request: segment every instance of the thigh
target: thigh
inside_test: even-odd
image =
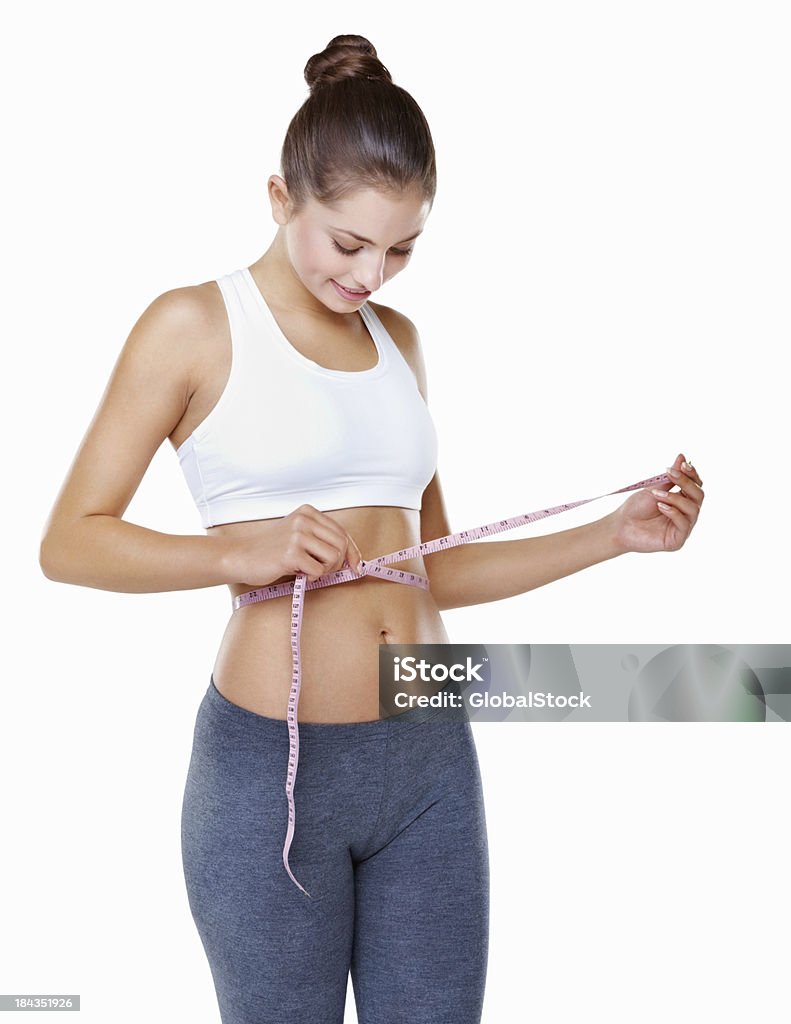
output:
[[[352,973],[359,1024],[480,1024],[488,956],[489,902],[489,868],[486,826],[479,766],[470,724],[425,724],[395,743],[388,766],[388,782],[375,846],[355,865],[355,926]]]
[[[277,743],[268,735],[264,741],[244,725],[254,721],[199,713],[183,799],[181,829],[183,867],[190,908],[211,969],[223,1024],[342,1024],[352,946],[353,912],[353,871],[347,845],[336,840],[323,817],[318,828],[311,787],[302,787],[298,776],[295,795],[297,825],[289,859],[294,874],[309,892],[320,892],[319,898],[309,899],[294,884],[283,867],[283,849],[288,813],[284,782],[288,750],[287,732]],[[310,759],[308,751],[299,769],[305,780]]]

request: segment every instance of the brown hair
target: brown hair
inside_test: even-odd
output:
[[[310,196],[319,202],[332,203],[364,187],[395,194],[415,190],[432,205],[436,189],[435,151],[427,120],[410,93],[393,83],[389,70],[378,60],[375,48],[364,36],[341,35],[334,37],[323,51],[310,57],[303,72],[311,93],[289,123],[281,154],[281,172],[297,213]]]

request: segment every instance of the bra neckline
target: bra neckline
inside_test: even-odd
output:
[[[267,319],[280,346],[290,357],[312,371],[325,376],[349,380],[361,379],[365,380],[380,376],[386,370],[386,358],[377,327],[371,315],[372,311],[368,307],[367,302],[362,305],[358,311],[369,334],[374,342],[378,357],[378,361],[374,366],[364,370],[356,371],[339,370],[325,367],[299,352],[288,339],[278,323],[248,267],[244,267],[240,269],[257,303]]]

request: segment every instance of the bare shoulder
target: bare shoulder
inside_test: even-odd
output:
[[[120,351],[107,384],[51,512],[46,530],[56,529],[57,525],[91,513],[122,517],[154,455],[165,438],[170,436],[184,415],[201,374],[202,362],[212,346],[218,310],[211,294],[212,284],[174,288],[155,297],[138,317]]]
[[[419,333],[415,324],[407,316],[391,307],[369,301],[368,305],[372,307],[415,375],[421,395],[426,401],[426,373]]]
[[[209,281],[198,284],[178,287],[159,294],[142,313],[126,344],[157,346],[160,359],[171,359],[190,371],[190,376],[198,376],[203,359],[209,355],[213,343],[216,347],[217,332],[224,322],[224,309],[222,297],[215,281]]]

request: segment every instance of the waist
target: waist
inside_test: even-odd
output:
[[[374,577],[364,577],[345,584],[311,591],[309,595],[310,615],[304,617],[301,629],[301,648],[305,657],[318,656],[328,658],[351,650],[372,652],[372,648],[381,643],[405,643],[432,642],[422,637],[445,634],[438,608],[431,592],[417,587],[395,586]],[[278,653],[291,665],[291,647],[292,603],[289,596],[243,605],[232,613],[227,625],[224,640],[238,647],[248,646],[256,657]]]
[[[245,584],[228,584],[231,597],[235,599],[245,594],[253,592],[258,593],[277,588],[284,589],[281,597],[291,599],[291,594],[284,591],[289,584],[293,585],[296,579],[295,573],[279,577],[271,582],[256,588]],[[427,578],[427,571],[423,557],[413,557],[400,562],[392,568],[402,573],[410,573]],[[343,587],[332,587],[332,591],[349,591],[350,587],[369,587],[373,584],[381,588],[383,580],[372,574],[348,580]],[[367,599],[376,600],[376,589],[372,590],[365,590]],[[318,592],[326,588],[319,587],[314,584],[308,584],[308,589]],[[387,602],[386,592],[382,599]]]
[[[386,643],[449,643],[438,608],[429,590],[392,585],[376,578],[363,578],[346,584],[313,591],[308,596],[311,612],[303,618],[301,633],[302,684],[299,708],[299,722],[334,723],[368,721],[379,717],[379,645]],[[291,599],[284,597],[244,606],[230,615],[214,667],[214,680],[221,693],[240,706],[270,717],[285,719],[292,680],[291,619]]]

